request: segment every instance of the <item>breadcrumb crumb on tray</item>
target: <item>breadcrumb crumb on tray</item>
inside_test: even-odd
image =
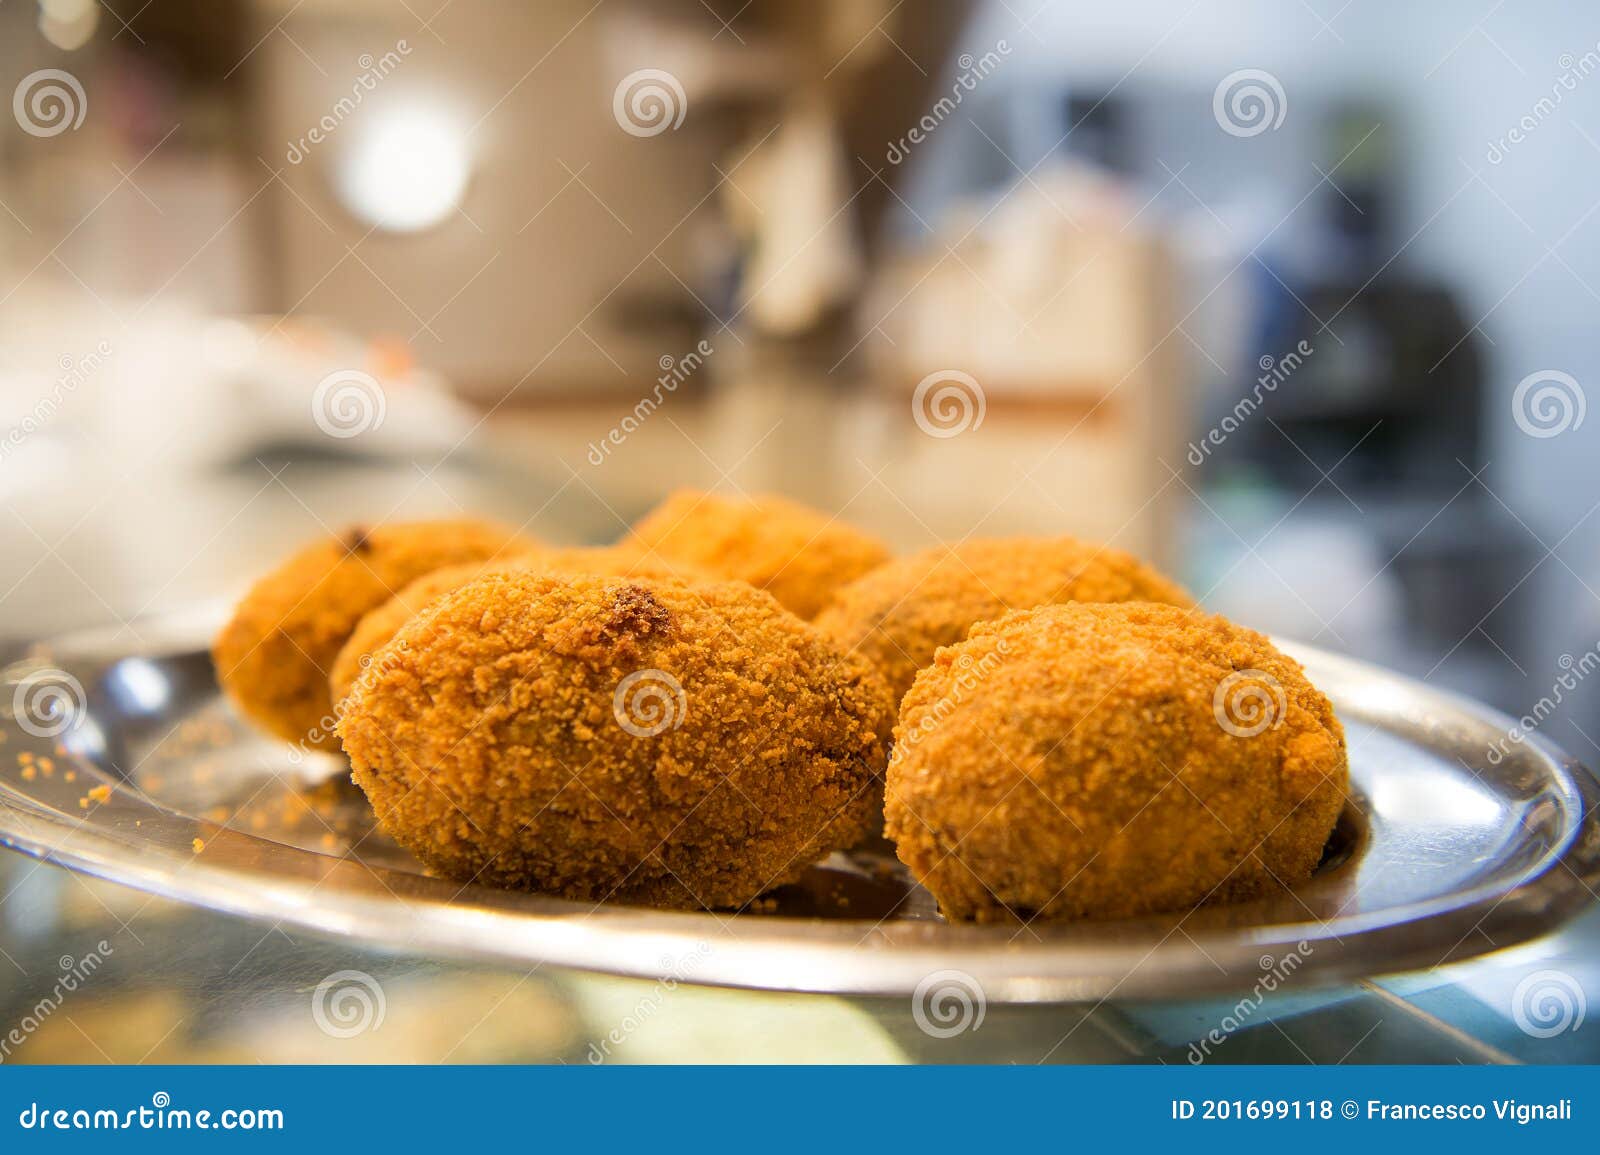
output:
[[[79,797],[77,803],[80,810],[88,810],[91,802],[98,803],[104,803],[111,797],[112,789],[109,784],[100,784],[89,789],[85,795]]]

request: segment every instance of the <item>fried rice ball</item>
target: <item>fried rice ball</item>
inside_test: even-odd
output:
[[[568,547],[543,549],[506,561],[448,566],[422,576],[362,618],[334,660],[329,672],[330,695],[336,704],[344,700],[359,675],[408,620],[428,610],[437,600],[488,571],[529,570],[556,573],[587,573],[650,578],[689,578],[700,576],[691,567],[663,559],[650,559],[613,547]]]
[[[625,544],[689,563],[717,576],[743,581],[769,592],[787,609],[808,620],[815,616],[835,589],[889,560],[890,553],[881,542],[820,512],[777,495],[765,494],[745,498],[682,490],[673,494],[637,524]]]
[[[864,653],[883,674],[897,703],[910,688],[918,670],[930,664],[938,647],[960,642],[975,623],[995,619],[1010,610],[1070,601],[1100,602],[1153,601],[1188,607],[1194,602],[1181,587],[1126,552],[1066,537],[1048,538],[974,539],[952,547],[943,545],[888,563],[839,590],[814,622],[844,648]]]
[[[1299,664],[1276,650],[1265,636],[1218,617],[1151,603],[1072,603],[1016,612],[974,628],[966,642],[940,649],[934,664],[920,673],[902,705],[886,788],[886,827],[899,855],[952,919],[1112,918],[1188,909],[1208,901],[1245,899],[1306,881],[1318,865],[1350,784],[1344,734],[1327,698],[1308,682]]]
[[[355,781],[366,793],[383,828],[437,874],[454,880],[534,890],[592,902],[610,899],[676,908],[737,908],[877,828],[893,710],[880,681],[865,660],[841,654],[816,631],[746,584],[519,573],[480,576],[407,624],[355,684],[339,723]]]
[[[241,711],[275,735],[328,750],[338,750],[330,719],[332,704],[327,671],[361,619],[418,577],[445,566],[513,557],[534,547],[505,526],[474,520],[442,520],[356,528],[309,544],[251,587],[213,644],[213,659],[221,686]]]

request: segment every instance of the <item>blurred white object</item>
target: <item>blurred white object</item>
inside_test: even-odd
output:
[[[701,9],[673,11],[661,6],[635,5],[620,11],[610,10],[601,17],[602,50],[600,79],[608,96],[621,78],[642,70],[668,74],[681,88],[684,101],[693,108],[731,101],[777,97],[801,69],[803,62],[795,57],[794,47],[749,25],[741,26],[737,36],[707,36]]]
[[[1356,525],[1308,518],[1282,522],[1261,540],[1262,528],[1249,516],[1241,517],[1225,503],[1216,503],[1217,515],[1239,525],[1238,536],[1217,524],[1212,513],[1197,511],[1196,540],[1209,540],[1212,549],[1199,551],[1194,593],[1211,609],[1266,633],[1313,642],[1324,647],[1398,661],[1397,646],[1405,625],[1400,584],[1371,536]],[[1251,551],[1246,541],[1257,542]]]
[[[39,6],[38,27],[41,34],[49,43],[64,51],[71,52],[84,47],[90,40],[99,24],[100,7],[97,0],[40,0]]]
[[[978,376],[988,392],[1034,397],[1099,396],[1140,365],[1164,330],[1150,332],[1151,280],[1168,272],[1151,268],[1152,236],[1139,222],[1137,204],[1116,181],[1075,161],[1052,165],[993,205],[987,199],[968,201],[947,216],[929,242],[884,264],[862,306],[861,328],[886,335],[867,347],[879,375],[915,381],[931,371],[957,367]]]
[[[231,463],[270,447],[304,447],[339,453],[437,458],[459,446],[473,428],[474,418],[438,375],[415,366],[404,344],[363,341],[340,331],[301,320],[214,318],[173,305],[155,307],[121,332],[45,309],[14,320],[0,370],[0,450],[7,465],[20,465],[24,453],[41,463],[48,445],[74,456],[141,463],[141,472],[183,475]],[[7,468],[5,480],[8,493],[38,480],[28,468]]]
[[[442,377],[414,366],[403,346],[361,341],[340,331],[296,320],[197,319],[175,316],[143,326],[120,373],[120,388],[110,391],[98,413],[106,436],[167,438],[173,463],[197,468],[226,463],[273,444],[402,456],[437,456],[454,449],[473,427],[469,410],[452,397]]]
[[[737,184],[729,180],[723,203],[739,232],[750,241],[751,254],[741,309],[760,330],[781,336],[794,336],[811,329],[828,310],[849,299],[862,274],[851,215],[840,208],[852,199],[846,158],[833,121],[819,100],[800,98],[787,110],[779,128],[744,162]]]
[[[118,623],[158,609],[183,607],[262,571],[289,543],[350,520],[440,512],[442,489],[391,461],[422,460],[429,474],[467,441],[477,418],[451,396],[441,378],[413,367],[404,346],[359,340],[313,323],[200,317],[175,305],[153,306],[125,329],[106,324],[102,314],[73,313],[42,293],[27,308],[11,307],[0,322],[0,500],[12,549],[0,558],[0,589],[7,589],[0,633],[17,636],[96,621]],[[112,306],[132,319],[135,307],[119,298]]]
[[[883,532],[909,523],[925,539],[988,535],[1072,533],[1131,551],[1157,563],[1177,562],[1173,526],[1185,491],[1171,471],[1183,468],[1181,436],[1187,422],[1171,331],[1172,269],[1162,238],[1137,219],[1137,205],[1117,182],[1082,166],[1063,164],[1042,172],[998,203],[972,200],[947,217],[924,243],[882,264],[861,306],[859,324],[871,388],[849,412],[851,430],[843,454],[860,476],[845,492],[863,488],[855,518]],[[921,543],[896,537],[900,547]]]
[[[336,183],[341,200],[362,222],[393,232],[416,232],[441,223],[456,210],[466,189],[471,170],[471,158],[468,147],[469,133],[442,106],[418,103],[372,110],[368,121],[358,126],[349,148],[338,156]]]

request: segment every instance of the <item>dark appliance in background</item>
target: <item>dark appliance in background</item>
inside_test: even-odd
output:
[[[1068,95],[1064,111],[1068,134],[1063,144],[1067,154],[1092,162],[1107,171],[1120,176],[1132,175],[1138,164],[1128,120],[1129,109],[1126,104],[1111,92]]]
[[[1295,496],[1315,491],[1312,504],[1319,516],[1349,518],[1371,539],[1402,587],[1409,635],[1405,647],[1425,671],[1448,652],[1472,690],[1502,701],[1516,680],[1508,655],[1520,665],[1532,624],[1526,590],[1511,592],[1537,560],[1532,536],[1494,496],[1482,434],[1485,388],[1481,341],[1451,286],[1398,272],[1389,207],[1402,176],[1392,161],[1388,128],[1369,108],[1337,110],[1320,167],[1327,172],[1343,158],[1336,181],[1319,189],[1321,276],[1296,278],[1290,271],[1262,272],[1260,331],[1245,380],[1254,379],[1260,359],[1301,347],[1313,350],[1273,392],[1269,422],[1250,421],[1219,455]]]

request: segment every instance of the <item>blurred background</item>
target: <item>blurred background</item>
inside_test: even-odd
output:
[[[1072,4],[1048,0],[575,0],[510,6],[479,0],[9,0],[0,6],[0,76],[13,101],[0,123],[0,591],[0,632],[14,639],[99,622],[139,637],[139,617],[226,599],[290,544],[339,523],[477,509],[554,539],[605,540],[674,485],[785,491],[909,547],[969,535],[1072,532],[1115,543],[1167,565],[1216,608],[1259,627],[1374,659],[1520,714],[1551,701],[1541,732],[1600,762],[1600,690],[1585,681],[1600,634],[1600,417],[1585,421],[1585,390],[1600,374],[1592,324],[1600,294],[1600,17],[1584,4],[1350,0]]]

